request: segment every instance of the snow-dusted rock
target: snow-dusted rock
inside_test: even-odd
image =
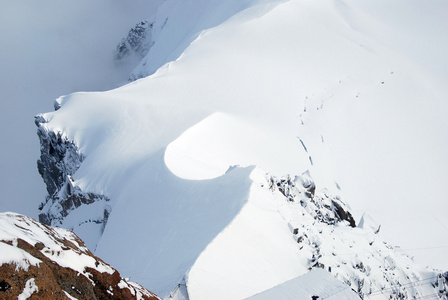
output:
[[[349,291],[331,299],[353,299],[353,294],[363,299],[413,299],[429,295],[447,300],[447,274],[418,266],[397,247],[389,245],[374,226],[356,227],[350,216],[349,208],[340,200],[317,186],[312,196],[309,192],[309,187],[315,184],[308,171],[301,176],[276,178],[256,168],[251,175],[253,182],[248,202],[224,231],[220,233],[200,255],[186,276],[186,286],[191,299],[226,299],[242,299],[293,279],[292,282],[263,294],[268,297],[259,299],[282,299],[285,291],[297,299],[302,299],[303,293],[296,293],[288,287],[295,282],[295,278],[313,270],[323,269],[309,276],[318,282],[320,273],[323,280],[334,283],[326,291],[321,289],[321,296],[325,299],[329,296],[345,289]],[[310,284],[308,292],[314,291]]]
[[[32,296],[32,299],[160,299],[137,283],[128,281],[120,276],[119,272],[91,253],[74,233],[67,230],[47,226],[25,216],[13,213],[0,213],[0,299],[27,299]]]
[[[79,150],[75,143],[67,138],[61,131],[54,131],[50,130],[45,126],[46,120],[40,115],[35,117],[35,122],[38,127],[37,133],[40,140],[40,149],[41,153],[40,158],[37,163],[39,173],[42,177],[47,187],[48,194],[43,202],[40,206],[39,221],[45,224],[55,226],[63,226],[70,229],[86,224],[90,225],[90,230],[95,230],[99,236],[102,233],[107,222],[110,213],[109,198],[105,195],[89,192],[83,192],[79,187],[74,185],[72,176],[78,169],[84,159],[83,155]],[[83,214],[83,217],[76,219],[75,223],[67,223],[66,218],[71,214],[76,214],[76,210],[81,206],[89,205],[95,206],[94,214]],[[55,109],[59,108],[56,101]]]
[[[152,39],[152,30],[155,23],[147,20],[143,20],[130,30],[126,38],[123,38],[121,42],[117,46],[116,51],[114,55],[114,59],[119,63],[133,56],[140,60],[145,57],[149,50],[154,45],[154,41]]]

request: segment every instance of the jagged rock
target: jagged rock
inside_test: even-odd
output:
[[[40,149],[41,153],[40,158],[37,163],[38,170],[46,185],[48,194],[51,196],[55,195],[65,183],[68,175],[73,175],[79,167],[84,158],[82,154],[78,150],[76,145],[60,132],[49,131],[41,124],[45,124],[45,121],[42,116],[37,116],[34,121],[38,127],[37,133],[40,140]]]
[[[121,42],[117,46],[114,56],[114,59],[118,62],[122,61],[129,57],[133,55],[141,59],[148,53],[150,48],[154,45],[154,41],[152,39],[152,30],[155,23],[145,20],[137,24],[129,32],[126,38],[123,38]]]
[[[322,222],[332,225],[338,222],[347,221],[351,227],[356,227],[355,221],[345,204],[341,201],[339,197],[330,196],[325,192],[315,196],[316,190],[316,186],[308,171],[299,176],[296,176],[293,181],[289,176],[279,178],[271,176],[270,185],[271,189],[276,189],[282,193],[290,202],[297,202],[302,204],[314,218]]]
[[[325,189],[317,190],[316,184],[308,171],[299,176],[294,177],[286,176],[280,178],[267,175],[268,185],[275,199],[284,203],[283,216],[288,223],[292,238],[297,242],[297,246],[303,256],[307,258],[307,266],[310,271],[317,268],[326,269],[338,279],[348,285],[358,294],[361,299],[378,296],[383,296],[389,299],[411,299],[425,295],[437,296],[441,299],[448,299],[447,291],[448,273],[440,273],[426,269],[422,271],[415,267],[409,268],[413,263],[410,258],[395,251],[393,247],[384,241],[378,233],[377,227],[365,226],[363,218],[358,228],[347,206],[342,202],[339,196],[331,196]],[[420,284],[413,286],[413,281]],[[407,281],[402,280],[407,277]]]
[[[21,295],[26,298],[32,295],[32,299],[161,299],[136,283],[130,282],[120,276],[119,272],[91,253],[74,233],[63,229],[50,227],[22,215],[11,213],[1,213],[0,218],[0,247],[2,255],[0,270],[0,299],[16,299]]]
[[[82,205],[90,205],[94,203],[102,206],[102,213],[93,217],[79,220],[80,224],[92,222],[99,225],[98,230],[102,233],[107,222],[111,209],[109,204],[110,199],[104,195],[81,190],[75,183],[72,176],[79,168],[85,157],[79,150],[76,144],[72,141],[62,132],[48,130],[46,126],[46,119],[41,115],[35,116],[35,122],[38,127],[37,133],[40,140],[40,147],[41,153],[40,158],[37,163],[39,173],[42,177],[46,185],[48,194],[45,200],[39,207],[39,221],[45,224],[53,226],[64,226],[64,219],[71,213]],[[58,102],[55,102],[55,110],[59,107]]]

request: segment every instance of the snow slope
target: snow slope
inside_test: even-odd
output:
[[[37,293],[34,297],[39,299],[56,298],[60,299],[64,294],[70,299],[78,299],[73,296],[83,299],[101,298],[138,299],[161,299],[135,282],[129,282],[125,279],[112,267],[91,253],[85,246],[82,240],[73,233],[65,229],[50,227],[22,215],[9,213],[0,213],[0,247],[1,251],[0,262],[0,267],[2,279],[1,290],[3,299],[28,299],[32,294]]]
[[[100,93],[76,93],[59,99],[60,110],[42,115],[41,128],[57,132],[73,141],[86,158],[73,176],[75,186],[86,192],[103,194],[110,198],[111,212],[104,232],[99,239],[90,235],[92,223],[85,223],[84,206],[72,211],[62,225],[74,229],[101,256],[161,296],[167,296],[179,282],[186,281],[191,299],[217,299],[218,294],[233,300],[247,297],[306,273],[309,257],[302,255],[288,232],[287,223],[266,189],[258,189],[260,168],[253,171],[253,164],[276,175],[303,173],[309,170],[319,192],[340,196],[354,208],[357,219],[367,210],[380,224],[386,238],[407,248],[424,249],[419,257],[421,262],[444,268],[446,244],[443,238],[447,225],[443,213],[448,205],[440,200],[448,170],[446,120],[448,104],[444,99],[446,70],[438,65],[447,63],[444,54],[447,39],[442,30],[429,30],[447,28],[443,13],[448,5],[436,1],[424,9],[438,12],[434,15],[421,15],[419,1],[403,2],[318,1],[302,0],[278,1],[168,1],[172,30],[180,30],[173,45],[161,43],[170,36],[160,31],[160,51],[156,40],[146,59],[154,55],[155,65],[147,64],[147,75],[165,62],[154,74],[117,89]],[[399,265],[394,259],[401,270],[409,264],[418,281],[423,279],[424,272],[410,261]],[[404,25],[417,17],[427,24],[414,31]],[[420,42],[430,33],[437,37],[437,49]],[[220,260],[222,252],[234,249],[237,244],[229,263]],[[383,270],[368,286],[381,288]],[[412,281],[404,270],[395,282]],[[407,290],[407,296],[426,295],[420,290]],[[192,27],[189,11],[199,12]],[[243,166],[226,172],[233,165]],[[349,276],[344,268],[340,276]],[[163,49],[168,56],[160,58]]]
[[[319,298],[328,299],[341,299],[339,300],[359,299],[359,296],[355,294],[352,290],[334,278],[326,272],[320,269],[316,269],[306,274],[290,280],[272,289],[246,299],[257,300],[268,299],[312,299],[312,296],[319,296]]]

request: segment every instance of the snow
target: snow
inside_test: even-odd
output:
[[[132,274],[132,278],[140,283],[150,287],[154,293],[163,297],[170,293],[204,249],[230,222],[247,200],[250,188],[249,174],[253,168],[239,169],[217,178],[207,181],[190,181],[181,179],[174,176],[163,166],[163,156],[159,154],[134,174],[137,178],[131,186],[125,188],[124,199],[119,199],[113,211],[121,211],[120,215],[111,215],[103,235],[97,246],[96,254],[102,257],[107,256],[109,261],[123,274]],[[114,252],[109,251],[112,240],[121,242],[113,242]],[[140,186],[144,186],[147,193],[141,193]],[[134,257],[131,261],[122,257]],[[123,224],[123,215],[128,216]],[[215,191],[220,186],[219,193]]]
[[[263,14],[263,11],[285,0],[277,0],[273,1],[265,0],[229,0],[225,3],[215,0],[200,0],[193,3],[189,3],[185,1],[169,0],[161,4],[153,20],[155,24],[154,29],[154,44],[149,53],[133,71],[131,77],[136,79],[145,77],[155,72],[166,63],[178,59],[189,45],[196,39],[202,35],[205,30],[215,27],[230,19],[234,19],[238,13],[254,6],[259,10],[259,14]]]
[[[304,275],[292,279],[266,291],[251,297],[247,298],[247,300],[280,299],[288,300],[289,299],[312,299],[312,296],[319,296],[319,299],[351,300],[360,299],[358,295],[351,290],[350,287],[344,284],[335,278],[329,273],[321,269],[315,269]]]
[[[170,16],[165,28],[138,70],[152,75],[111,91],[73,94],[63,97],[59,111],[44,114],[46,129],[62,132],[76,143],[86,158],[73,176],[75,185],[84,191],[103,194],[110,198],[111,213],[105,231],[96,243],[96,254],[164,298],[184,279],[191,299],[239,299],[250,296],[306,273],[308,260],[315,254],[314,244],[322,248],[324,265],[333,265],[339,280],[351,282],[352,275],[360,276],[380,290],[383,283],[383,264],[403,271],[386,273],[394,283],[406,281],[406,267],[413,264],[372,232],[341,226],[315,226],[313,218],[302,218],[298,202],[293,208],[274,201],[262,169],[276,175],[310,173],[322,194],[340,195],[352,208],[356,220],[366,211],[381,227],[386,239],[415,255],[417,261],[446,269],[444,234],[448,225],[444,216],[448,204],[442,201],[448,169],[446,120],[448,104],[445,100],[447,72],[438,65],[446,65],[446,56],[430,44],[420,43],[422,38],[440,39],[437,45],[446,50],[447,37],[440,28],[448,28],[442,14],[419,15],[419,1],[392,3],[381,0],[381,5],[353,0],[339,1],[203,1],[192,3],[185,1],[166,1],[158,17]],[[301,224],[310,232],[308,245],[301,250],[288,227],[290,222]],[[361,251],[373,267],[369,276],[355,270]],[[414,17],[431,23],[414,32],[405,27]],[[81,229],[79,235],[93,245],[97,234]],[[423,280],[421,269],[412,267],[410,271],[417,280]],[[441,2],[427,9],[446,11],[447,5]],[[425,290],[415,288],[413,295],[425,295]],[[362,229],[376,228],[365,220]],[[348,255],[333,258],[333,251]],[[372,255],[371,242],[379,249]],[[420,254],[411,248],[426,248]],[[409,11],[401,16],[403,4]],[[201,18],[191,18],[191,11]],[[233,165],[241,165],[226,172]]]
[[[64,291],[63,291],[67,297],[68,299],[73,300],[78,300],[78,299],[70,295],[68,292]]]
[[[276,282],[281,282],[297,275],[307,272],[306,265],[306,259],[300,252],[296,242],[291,235],[282,216],[277,213],[278,207],[271,197],[271,193],[267,188],[263,189],[258,188],[262,183],[267,187],[267,180],[254,180],[251,189],[248,202],[241,211],[234,219],[231,224],[216,237],[201,254],[189,272],[188,279],[188,289],[191,299],[242,299],[262,290]],[[264,177],[260,169],[251,173],[251,178]]]
[[[33,246],[39,243],[43,243],[44,247],[41,253],[62,267],[68,267],[82,274],[87,266],[101,272],[106,272],[110,274],[114,272],[112,268],[101,262],[96,261],[95,259],[87,254],[88,250],[86,247],[80,245],[71,232],[61,228],[49,228],[33,220],[18,214],[17,213],[0,213],[0,240],[16,243],[19,238]],[[29,265],[37,265],[40,261],[18,248],[2,243],[0,243],[3,250],[1,260],[2,263],[17,262],[18,267],[27,270]],[[80,250],[67,249],[57,240],[64,240],[68,240],[78,247]]]
[[[18,297],[18,300],[25,300],[31,297],[32,294],[38,292],[38,288],[35,283],[35,279],[34,278],[30,278],[25,284],[24,290],[22,292]]]
[[[278,133],[268,126],[251,122],[240,117],[219,112],[213,114],[186,131],[178,138],[168,145],[165,154],[165,162],[168,168],[179,177],[191,179],[207,179],[216,177],[226,172],[230,165],[238,165],[247,166],[256,164],[266,170],[274,170],[290,168],[299,169],[301,164],[307,161],[291,161],[278,155],[288,149],[300,150],[298,147],[297,138],[293,136],[282,135],[283,143],[274,143],[268,142]],[[271,157],[276,157],[275,161]]]
[[[41,261],[38,259],[32,256],[25,251],[12,246],[2,242],[0,244],[0,253],[2,254],[0,257],[0,266],[4,264],[10,264],[12,263],[16,265],[16,269],[21,269],[27,271],[30,265],[38,266]]]

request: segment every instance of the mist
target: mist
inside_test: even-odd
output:
[[[13,211],[37,218],[37,206],[44,200],[46,193],[45,186],[37,170],[36,162],[39,157],[40,148],[33,117],[37,114],[53,110],[53,101],[60,96],[78,91],[99,91],[111,89],[125,83],[133,65],[121,65],[118,69],[113,60],[113,52],[120,41],[136,23],[152,15],[163,0],[137,0],[131,1],[109,0],[71,0],[67,1],[53,0],[22,0],[18,1],[0,0],[0,107],[2,126],[0,133],[0,211]]]

